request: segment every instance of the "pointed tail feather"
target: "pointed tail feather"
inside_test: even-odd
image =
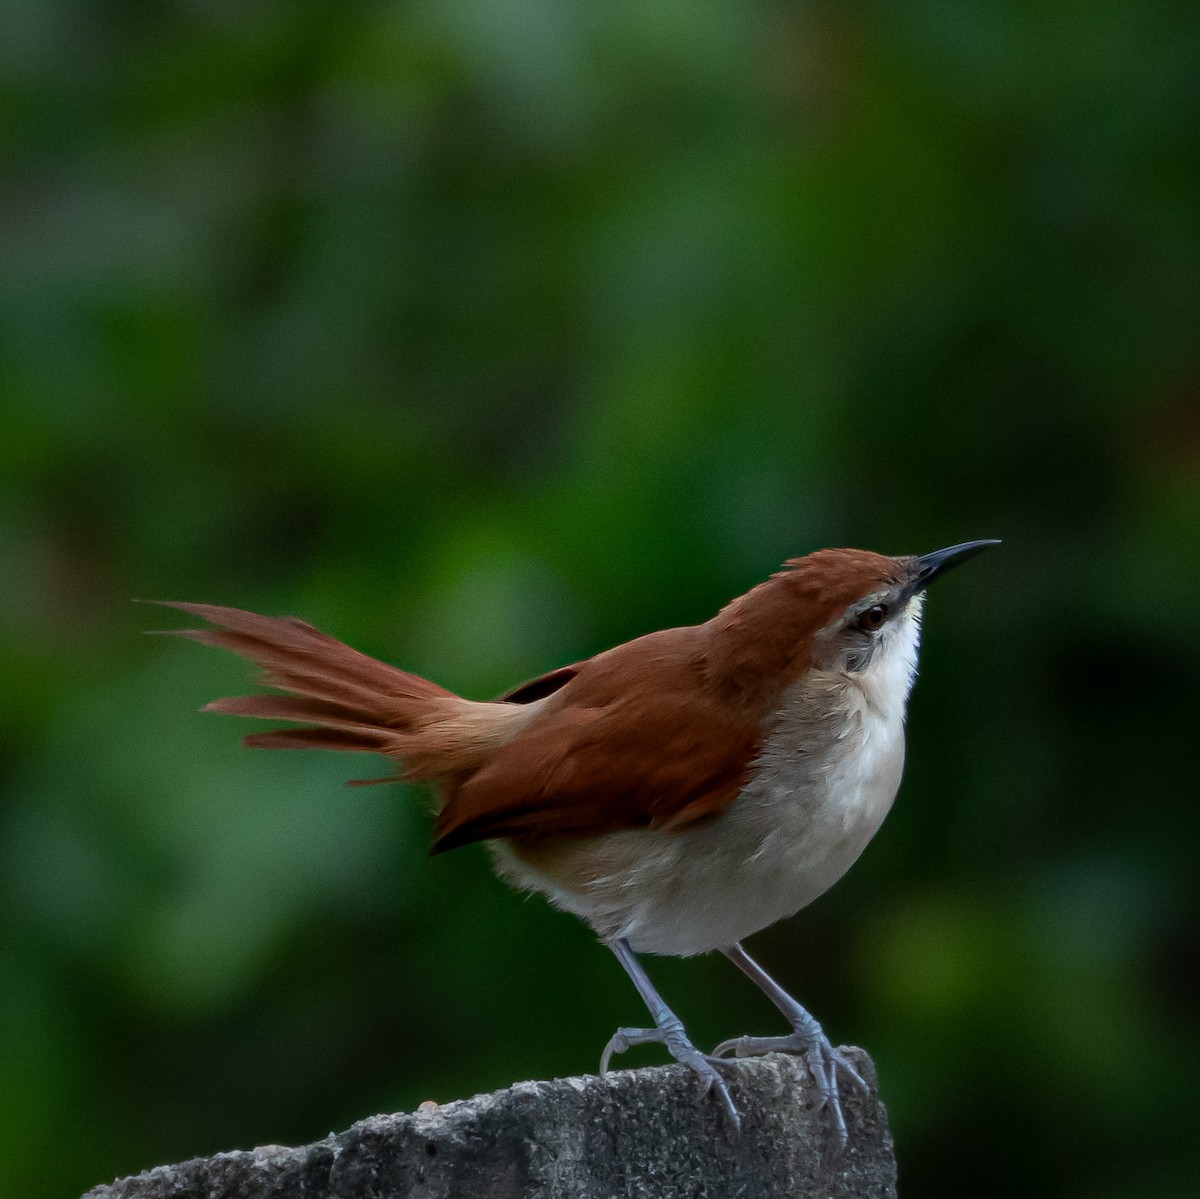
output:
[[[247,735],[243,743],[254,748],[313,748],[382,753],[400,764],[400,777],[410,780],[437,780],[478,767],[490,753],[513,738],[536,715],[536,705],[476,702],[464,699],[426,679],[367,656],[294,617],[275,618],[233,608],[191,603],[164,604],[208,621],[212,628],[170,630],[176,635],[236,652],[260,668],[262,684],[285,693],[223,698],[206,705],[206,711],[290,722],[304,726]]]

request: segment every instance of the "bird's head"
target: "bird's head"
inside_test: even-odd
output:
[[[926,589],[934,579],[999,541],[978,539],[922,555],[891,557],[855,550],[823,550],[789,563],[793,580],[802,586],[813,611],[813,662],[818,668],[856,675],[866,672],[904,675],[904,686],[910,684],[915,668],[920,616]]]

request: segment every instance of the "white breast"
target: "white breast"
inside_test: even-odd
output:
[[[587,919],[602,936],[626,936],[635,950],[684,956],[727,946],[801,909],[834,884],[857,858],[885,818],[898,789],[904,762],[904,713],[915,670],[920,626],[915,604],[908,613],[889,623],[868,669],[858,673],[812,673],[786,695],[751,782],[717,822],[680,832],[630,829],[565,845],[551,872],[532,869],[498,846],[498,866],[514,883],[546,892],[555,903]]]

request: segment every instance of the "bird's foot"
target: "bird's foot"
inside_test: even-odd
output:
[[[774,1052],[803,1053],[821,1095],[821,1106],[830,1111],[841,1147],[848,1143],[848,1131],[841,1103],[839,1070],[865,1095],[871,1090],[858,1071],[843,1053],[832,1045],[815,1019],[804,1012],[805,1020],[799,1021],[790,1035],[766,1037],[739,1037],[726,1040],[715,1048],[712,1058],[725,1060],[724,1055],[732,1053],[737,1059]]]
[[[717,1066],[728,1065],[726,1061],[703,1054],[690,1040],[681,1022],[672,1017],[656,1028],[622,1028],[617,1030],[604,1049],[600,1064],[600,1076],[606,1075],[613,1054],[623,1053],[634,1046],[649,1044],[662,1044],[676,1061],[688,1067],[700,1078],[702,1085],[700,1098],[713,1092],[720,1103],[731,1138],[736,1141],[741,1132],[741,1119],[725,1081],[718,1071]]]

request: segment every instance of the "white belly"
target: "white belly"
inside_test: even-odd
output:
[[[883,821],[894,799],[902,774],[904,747],[902,716],[873,712],[861,698],[826,725],[821,749],[794,744],[795,729],[784,724],[764,749],[755,778],[717,822],[681,831],[634,829],[604,834],[564,846],[547,874],[516,861],[510,849],[498,847],[503,872],[523,886],[545,891],[557,904],[585,918],[603,936],[625,936],[635,950],[683,956],[727,946],[801,909],[835,883],[857,858]]]
[[[833,885],[857,859],[888,813],[900,783],[904,760],[904,713],[915,661],[917,621],[905,617],[893,648],[862,675],[812,675],[787,694],[749,784],[721,817],[709,824],[680,831],[631,829],[560,842],[551,852],[528,860],[503,843],[494,846],[500,871],[517,885],[546,893],[556,904],[585,918],[602,937],[626,937],[635,951],[684,956],[726,947],[801,909]]]

